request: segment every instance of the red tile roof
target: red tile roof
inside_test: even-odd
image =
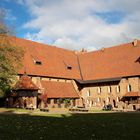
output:
[[[58,77],[70,79],[81,79],[76,55],[74,51],[72,51],[43,44],[27,40],[14,37],[11,39],[15,41],[12,42],[15,42],[19,47],[23,48],[25,52],[23,64],[23,68],[19,71],[19,74],[24,74],[26,68],[26,73],[29,75],[43,76],[52,77]],[[39,61],[42,63],[40,64],[35,64],[35,61]],[[71,69],[68,69],[68,67],[71,67]]]
[[[44,94],[46,94],[46,97],[49,98],[79,98],[79,96],[75,89],[74,88],[73,84],[71,83],[62,82],[50,81],[41,81],[42,87],[43,89],[44,87]]]
[[[113,47],[91,52],[77,53],[77,54],[73,51],[68,50],[51,46],[23,39],[15,38],[17,37],[12,37],[12,38],[16,44],[17,45],[25,50],[25,54],[23,63],[23,67],[19,72],[19,74],[24,74],[26,68],[26,73],[29,75],[53,77],[72,79],[92,80],[96,80],[112,78],[123,77],[140,75],[140,62],[138,61],[140,56],[140,41],[136,42],[139,44],[135,47],[134,48],[133,43],[129,43],[120,45]],[[34,60],[39,61],[41,61],[41,64],[36,64],[35,65]]]
[[[83,80],[93,80],[104,79],[122,77],[131,76],[140,75],[140,63],[138,62],[137,61],[140,56],[140,41],[138,41],[138,43],[137,47],[134,47],[132,43],[129,43],[120,45],[113,47],[103,49],[105,50],[100,50],[87,53],[80,54],[78,55],[80,62],[81,70],[83,78]]]
[[[124,97],[140,97],[140,93],[138,92],[129,92],[125,94]]]
[[[16,84],[14,88],[16,90],[38,90],[38,87],[32,82],[31,78],[26,75],[25,75],[21,76],[21,77],[17,83]]]

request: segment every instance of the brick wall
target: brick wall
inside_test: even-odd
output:
[[[138,92],[139,90],[139,78],[137,77],[133,77],[131,78],[123,78],[118,82],[98,83],[94,84],[91,84],[84,87],[81,91],[82,94],[81,95],[84,100],[87,107],[98,106],[96,107],[101,107],[105,104],[112,104],[114,106],[118,106],[123,103],[120,100],[123,96],[125,94],[128,92],[128,88],[129,84],[131,87],[131,91],[134,92]],[[101,90],[100,94],[99,92]],[[98,89],[100,88],[100,90]]]

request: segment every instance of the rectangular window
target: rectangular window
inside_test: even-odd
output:
[[[101,87],[98,87],[97,89],[97,93],[101,93]]]
[[[73,68],[71,66],[67,66],[67,69],[70,70]]]
[[[54,104],[57,104],[59,102],[57,100],[59,99],[54,99]]]
[[[121,92],[120,91],[120,86],[117,86],[116,89],[117,93]]]
[[[36,66],[37,65],[41,65],[43,63],[40,61],[35,61]]]
[[[47,103],[50,104],[50,99],[47,99]]]
[[[42,64],[41,60],[37,59],[38,58],[33,58],[33,61],[35,65],[42,65]]]
[[[131,87],[130,83],[127,87],[127,91],[130,92],[131,92]]]
[[[90,90],[87,90],[87,95],[89,98],[90,94]]]
[[[111,86],[108,86],[108,93],[111,93]]]

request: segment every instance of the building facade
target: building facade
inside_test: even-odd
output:
[[[77,106],[90,108],[94,107],[102,109],[103,105],[110,104],[115,108],[138,109],[140,108],[140,44],[140,40],[135,40],[132,42],[108,48],[104,48],[100,50],[91,52],[87,52],[83,50],[79,52],[75,51],[72,51],[43,44],[13,37],[9,39],[14,39],[16,43],[19,47],[23,48],[25,52],[24,56],[23,65],[22,69],[19,72],[18,79],[20,80],[25,73],[30,79],[38,88],[38,91],[36,107],[44,108],[45,107],[70,107]]]

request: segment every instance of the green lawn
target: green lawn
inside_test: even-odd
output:
[[[54,115],[48,115],[42,116],[38,115],[19,115],[12,113],[14,114],[0,114],[0,140],[29,140],[27,139],[35,140],[39,140],[43,139],[48,140],[139,140],[140,138],[140,113],[105,113],[83,114],[76,114]]]

